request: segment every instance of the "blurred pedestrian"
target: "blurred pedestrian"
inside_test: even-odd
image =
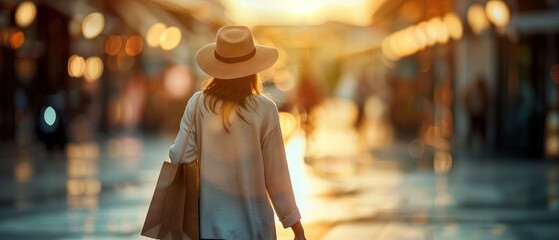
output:
[[[295,201],[286,158],[277,108],[273,102],[262,95],[262,84],[258,73],[269,68],[277,61],[278,49],[254,44],[251,30],[244,26],[224,26],[217,33],[216,42],[203,47],[196,53],[196,60],[201,69],[211,77],[200,92],[196,92],[188,101],[175,142],[170,149],[169,155],[172,162],[191,162],[197,159],[197,148],[200,152],[200,235],[202,239],[276,239],[276,233],[273,206],[284,228],[291,227],[296,239],[305,239],[303,227],[300,221],[301,216]],[[187,126],[196,116],[198,125],[187,140],[186,137]],[[184,141],[188,141],[184,158],[179,160]],[[193,112],[195,103],[198,98],[200,102],[197,112]]]
[[[483,76],[478,76],[467,89],[465,94],[464,101],[469,118],[470,124],[470,132],[468,138],[470,143],[473,148],[482,147],[485,145],[487,135],[486,133],[488,109],[489,105],[490,98],[488,90]]]

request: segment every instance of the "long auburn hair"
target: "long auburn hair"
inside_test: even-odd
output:
[[[258,74],[253,74],[251,75],[234,79],[227,79],[209,78],[203,87],[203,91],[206,97],[204,100],[204,106],[216,115],[217,113],[217,103],[222,102],[221,106],[220,113],[225,130],[229,132],[228,126],[231,126],[230,120],[230,116],[234,111],[243,121],[248,122],[241,114],[241,109],[256,108],[255,96],[262,94],[262,83]],[[254,105],[249,104],[249,100],[253,101]]]

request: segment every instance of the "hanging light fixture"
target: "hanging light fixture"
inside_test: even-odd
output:
[[[467,16],[467,20],[472,29],[474,33],[478,34],[485,30],[485,29],[489,28],[489,22],[483,7],[481,4],[472,4],[468,9]]]
[[[500,0],[491,0],[489,1],[488,1],[485,7],[486,14],[489,20],[498,27],[501,28],[505,27],[509,22],[510,18],[510,11],[506,3]]]

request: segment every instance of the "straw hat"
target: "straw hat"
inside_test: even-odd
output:
[[[263,71],[271,67],[278,60],[278,51],[274,48],[254,44],[253,36],[249,28],[245,26],[224,26],[218,30],[216,37],[216,42],[207,45],[201,48],[196,54],[196,60],[201,69],[209,75],[216,78],[223,79],[231,79],[243,77]]]

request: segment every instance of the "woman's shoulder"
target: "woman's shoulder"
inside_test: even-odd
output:
[[[275,102],[270,98],[267,96],[260,94],[255,96],[255,100],[257,101],[258,105],[262,105],[265,109],[272,109],[277,111],[277,106]]]
[[[194,102],[198,100],[203,100],[205,97],[205,95],[203,91],[201,90],[194,92],[190,98],[189,102]]]
[[[196,98],[197,97],[202,96],[204,95],[202,90],[197,90],[199,91],[194,92],[192,96],[192,98]]]
[[[196,103],[200,104],[199,102],[203,99],[203,95],[204,95],[202,91],[196,91],[196,92],[192,94],[188,100],[186,105],[186,109],[190,110],[190,111],[194,109],[196,104]]]
[[[270,97],[263,95],[257,95],[253,98],[257,104],[256,110],[257,114],[262,120],[263,125],[262,125],[264,129],[269,129],[278,124],[279,119],[278,110],[276,103]],[[267,131],[269,130],[264,130]]]

